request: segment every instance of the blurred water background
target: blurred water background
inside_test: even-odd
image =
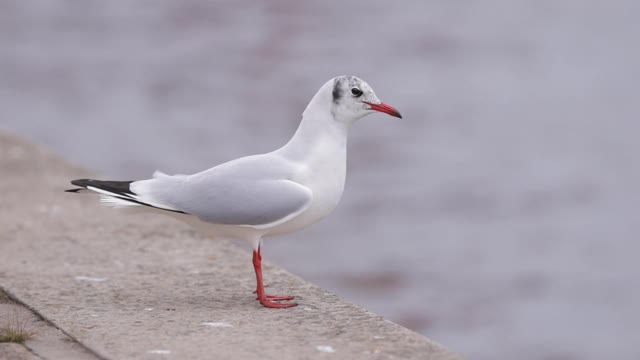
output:
[[[370,83],[382,100],[399,108],[404,120],[375,114],[353,127],[349,147],[349,173],[344,200],[332,216],[309,230],[266,243],[265,258],[374,311],[424,334],[473,359],[640,359],[640,286],[639,156],[640,3],[636,1],[379,1],[199,1],[195,0],[95,1],[0,0],[0,128],[48,146],[70,160],[114,179],[146,178],[157,168],[169,173],[192,173],[239,156],[269,151],[283,144],[293,134],[307,101],[326,80],[340,74],[358,75]]]

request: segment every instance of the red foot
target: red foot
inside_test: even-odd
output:
[[[292,296],[287,296],[269,295],[265,295],[265,296],[268,300],[279,301],[287,301],[294,300],[294,297]]]
[[[288,301],[293,300],[296,298],[292,296],[285,296],[273,295],[265,294],[265,296],[267,300],[280,301]],[[256,300],[258,300],[261,298],[258,296],[257,295]],[[257,294],[257,290],[252,293]]]
[[[268,308],[287,308],[296,306],[299,304],[293,303],[280,303],[264,299],[265,300],[260,300],[260,304]]]

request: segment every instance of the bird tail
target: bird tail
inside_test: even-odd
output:
[[[149,199],[143,199],[131,189],[131,184],[136,181],[108,181],[88,179],[71,180],[71,184],[79,187],[77,188],[65,190],[67,192],[75,193],[92,192],[99,194],[101,203],[109,206],[119,208],[135,206],[144,206],[157,209],[162,210],[180,213],[184,212],[167,205],[158,203]]]
[[[71,184],[79,187],[77,188],[65,190],[66,192],[77,193],[93,192],[100,195],[100,202],[106,205],[117,207],[139,206],[144,204],[134,198],[135,194],[130,190],[130,184],[134,181],[106,181],[90,179],[78,179],[71,181]]]

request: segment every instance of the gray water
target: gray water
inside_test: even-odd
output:
[[[306,231],[266,243],[266,258],[390,319],[422,333],[473,359],[640,359],[639,200],[640,103],[638,93],[640,55],[638,1],[427,1],[397,2],[374,0],[305,3],[291,0],[262,2],[171,0],[125,1],[47,1],[1,0],[0,5],[0,128],[46,145],[68,159],[114,179],[144,178],[157,168],[173,174],[198,171],[236,157],[269,151],[283,144],[293,134],[307,101],[326,80],[340,74],[356,74],[371,83],[380,98],[401,110],[404,120],[374,115],[353,126],[349,146],[349,172],[344,200],[332,216]]]

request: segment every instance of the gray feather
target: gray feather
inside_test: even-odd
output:
[[[307,208],[311,202],[312,196],[311,190],[289,179],[296,165],[274,154],[265,154],[238,159],[193,175],[172,175],[158,174],[152,179],[134,182],[131,187],[135,194],[152,202],[163,204],[195,216],[204,221],[217,224],[259,226],[278,222],[301,212]]]

